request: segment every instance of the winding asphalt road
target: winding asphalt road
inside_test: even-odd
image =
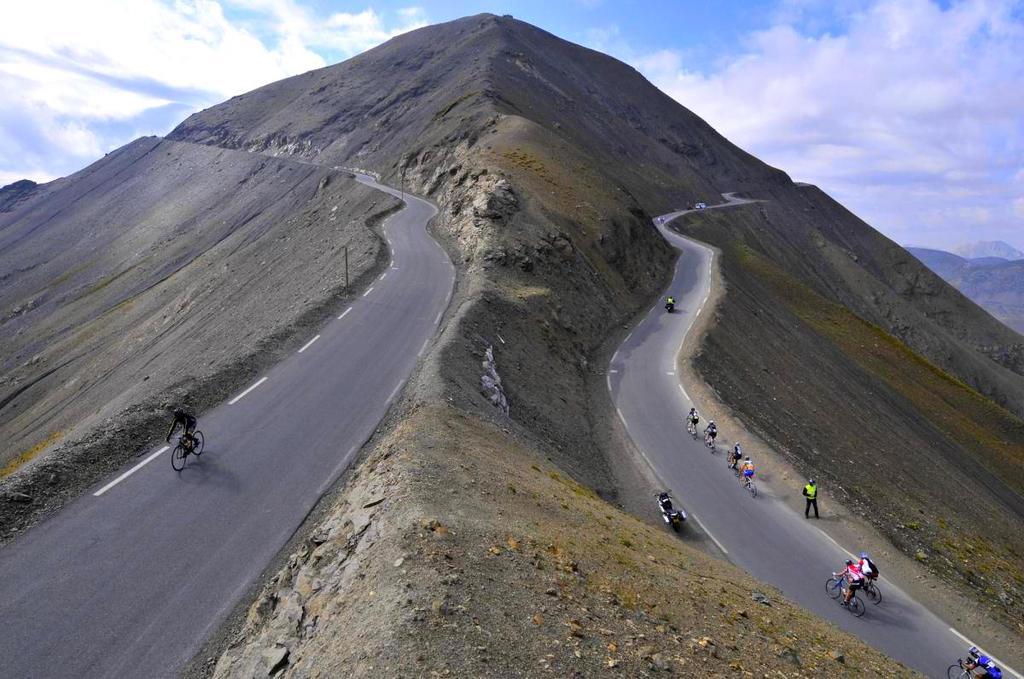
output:
[[[666,314],[661,299],[619,347],[609,366],[608,383],[615,406],[630,436],[660,478],[730,561],[783,591],[787,597],[926,675],[946,677],[946,668],[971,645],[965,637],[883,578],[880,585],[884,599],[879,606],[869,605],[864,616],[856,619],[825,594],[824,583],[833,571],[840,570],[849,553],[803,516],[803,498],[797,507],[779,500],[773,480],[758,482],[758,497],[751,498],[727,467],[724,450],[734,442],[728,431],[720,431],[720,452],[714,454],[687,433],[683,417],[693,403],[676,374],[676,360],[685,337],[704,308],[709,294],[713,252],[707,247],[683,237],[667,228],[672,219],[692,211],[684,210],[657,217],[654,222],[666,239],[680,251],[672,281],[665,294],[675,296],[677,313]],[[707,209],[731,207],[749,202],[723,193],[728,202]],[[713,413],[701,411],[702,427]],[[1003,664],[1004,677],[1013,673]]]
[[[326,324],[298,353],[269,370],[243,394],[205,414],[200,423],[208,444],[202,458],[191,457],[181,475],[171,470],[169,450],[159,450],[100,485],[0,551],[0,677],[173,677],[234,607],[375,430],[434,335],[451,296],[456,273],[448,257],[424,229],[437,210],[426,201],[404,194],[406,207],[383,223],[392,258],[390,266],[340,317]],[[398,197],[399,192],[360,175],[357,180]]]

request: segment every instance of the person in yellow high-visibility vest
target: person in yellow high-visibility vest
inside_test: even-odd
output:
[[[809,518],[809,512],[813,505],[815,514],[815,518],[819,518],[817,502],[817,487],[814,479],[812,477],[805,486],[802,494],[806,499],[805,518]]]

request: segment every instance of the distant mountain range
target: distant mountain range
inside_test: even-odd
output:
[[[907,250],[933,271],[1014,330],[1024,334],[1024,256],[1012,259],[989,254],[970,258],[944,251],[910,246]],[[1006,243],[992,242],[959,247],[957,251],[992,252],[1014,252],[1021,254]]]
[[[1004,241],[980,241],[975,243],[964,244],[954,248],[953,252],[962,257],[968,259],[998,258],[1008,260],[1024,260],[1024,253]]]

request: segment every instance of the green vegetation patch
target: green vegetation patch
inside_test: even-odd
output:
[[[1024,423],[1011,413],[958,379],[936,366],[881,328],[857,316],[844,306],[831,302],[781,269],[768,259],[746,246],[734,241],[727,247],[727,254],[773,289],[789,311],[831,342],[858,365],[910,402],[920,414],[945,435],[971,453],[1001,478],[1004,483],[1018,493],[1024,493]]]

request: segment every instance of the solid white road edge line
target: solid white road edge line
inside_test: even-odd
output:
[[[989,656],[1005,672],[1009,672],[1020,679],[1024,679],[1021,674],[994,656],[987,652],[983,653]],[[949,627],[950,632],[951,632],[972,647],[977,646],[980,650],[985,651],[979,645],[973,642],[954,628]]]
[[[606,375],[606,382],[610,393],[612,389],[611,378],[611,376],[610,375]]]
[[[443,313],[443,311],[441,312],[439,312],[435,320],[435,325],[439,323],[442,317]]]
[[[815,527],[815,531],[816,530],[824,537],[849,556],[852,557],[857,557],[854,553],[848,550],[839,543],[833,538],[820,528]]]
[[[430,343],[430,338],[427,338],[424,342],[421,348],[418,353],[418,357],[422,357]]]
[[[320,334],[318,334],[315,336],[299,349],[297,353],[302,353],[308,348],[316,341],[320,338]]]
[[[700,520],[695,514],[690,513],[689,516],[693,518],[701,529],[715,544],[724,554],[728,555],[728,551],[713,535]]]
[[[95,498],[101,496],[116,485],[130,476],[150,462],[161,454],[170,449],[170,446],[163,446],[148,457],[94,493]]]
[[[399,382],[391,393],[387,400],[389,404],[395,397],[404,385],[404,381]]]
[[[341,320],[353,309],[350,307],[344,311],[339,317],[338,315],[338,320]]]
[[[234,398],[228,402],[228,405],[233,405],[253,390],[259,386],[268,379],[266,376],[264,376],[248,388]]]
[[[372,286],[364,292],[363,297],[365,297],[369,295],[373,290],[374,289]]]
[[[678,386],[684,397],[689,401],[691,400],[681,382],[678,385]]]

